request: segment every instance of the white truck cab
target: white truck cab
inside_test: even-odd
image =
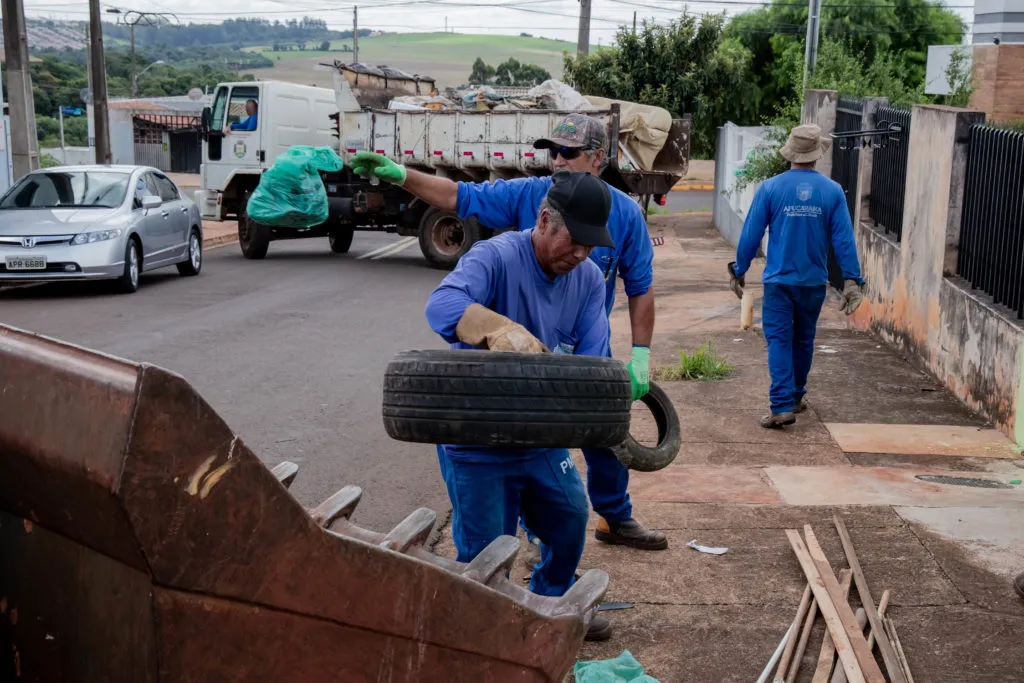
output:
[[[274,81],[223,83],[217,86],[212,106],[204,112],[204,125],[209,134],[203,145],[203,161],[201,167],[201,189],[196,198],[203,218],[218,220],[238,214],[245,198],[256,186],[263,170],[273,165],[274,159],[294,145],[336,146],[330,115],[338,111],[334,90]]]

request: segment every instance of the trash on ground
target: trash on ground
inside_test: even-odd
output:
[[[600,605],[599,604],[598,611],[618,610],[625,609],[631,609],[634,607],[634,603],[630,602],[607,602]]]
[[[710,547],[697,544],[696,538],[687,543],[687,546],[703,553],[718,555],[724,554],[730,550],[726,547]]]
[[[577,662],[574,667],[574,675],[577,683],[660,683],[655,679],[644,673],[644,669],[636,660],[629,651],[625,649],[616,659]]]

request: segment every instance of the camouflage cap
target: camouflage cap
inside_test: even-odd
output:
[[[537,139],[534,143],[534,149],[547,149],[559,147],[579,148],[585,150],[594,150],[608,147],[608,138],[605,125],[598,119],[580,114],[570,114],[557,123],[549,137]]]

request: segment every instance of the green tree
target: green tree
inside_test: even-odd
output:
[[[327,52],[331,50],[331,43],[328,39],[321,42],[320,47],[319,46],[320,51]]]
[[[491,82],[495,75],[495,69],[487,64],[478,56],[472,65],[472,69],[468,81],[471,84],[487,84]]]

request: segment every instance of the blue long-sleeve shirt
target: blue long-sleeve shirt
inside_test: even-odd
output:
[[[611,187],[612,204],[607,226],[616,247],[595,247],[589,258],[597,265],[604,280],[605,310],[609,315],[614,304],[616,288],[616,274],[622,278],[627,297],[641,296],[651,288],[653,280],[653,249],[644,218],[638,204],[620,191]],[[521,231],[533,228],[538,217],[540,204],[553,182],[550,176],[512,179],[508,181],[500,179],[490,183],[458,183],[457,211],[460,218],[474,217],[484,226],[493,229],[515,228]]]
[[[840,185],[816,171],[808,169],[792,169],[761,183],[745,220],[737,249],[735,271],[738,276],[745,273],[756,255],[767,225],[769,234],[766,264],[761,282],[802,286],[821,286],[828,282],[827,261],[830,242],[844,278],[863,283],[853,232],[852,224],[844,193]]]
[[[230,129],[232,130],[245,131],[247,132],[256,130],[257,126],[257,118],[258,114],[254,114],[240,122],[231,124]]]
[[[482,305],[522,325],[554,352],[606,357],[610,357],[608,318],[604,308],[601,273],[593,262],[586,260],[567,274],[549,278],[541,268],[532,246],[532,229],[521,232],[508,232],[473,245],[429,297],[425,312],[430,327],[455,348],[475,348],[458,341],[454,331],[466,309],[473,303]],[[450,458],[484,463],[497,458],[528,458],[544,453],[545,449],[514,449],[445,445]]]

